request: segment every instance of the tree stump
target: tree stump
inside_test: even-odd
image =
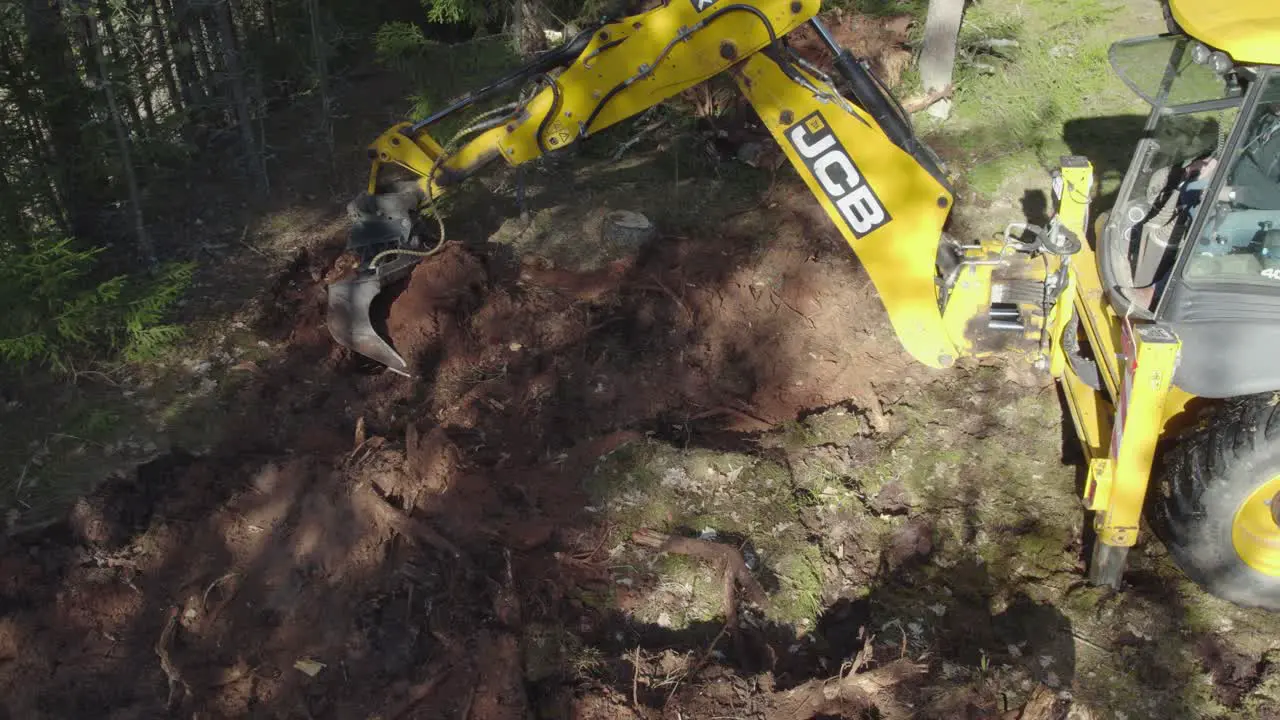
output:
[[[959,33],[964,9],[964,0],[931,0],[926,17],[924,38],[920,62],[920,75],[926,93],[942,92],[952,84]],[[943,99],[928,107],[929,114],[940,119],[950,117],[951,99]]]
[[[654,237],[657,231],[656,226],[645,216],[636,212],[621,210],[609,213],[604,219],[601,225],[601,241],[610,246],[637,248]]]

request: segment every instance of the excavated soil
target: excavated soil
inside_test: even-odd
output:
[[[574,600],[573,588],[608,581],[599,546],[605,529],[585,507],[580,478],[597,458],[648,435],[716,445],[749,445],[754,433],[843,402],[878,414],[877,396],[918,372],[897,346],[864,275],[829,230],[815,229],[815,210],[802,201],[773,210],[775,236],[765,247],[732,222],[716,237],[657,237],[636,255],[590,273],[570,273],[489,245],[452,244],[417,268],[389,311],[385,325],[414,370],[413,381],[380,371],[334,346],[324,329],[324,281],[341,273],[339,239],[304,252],[277,282],[261,329],[288,348],[235,391],[229,439],[204,456],[174,453],[104,485],[78,504],[69,521],[0,555],[0,680],[9,717],[159,717],[170,711],[189,717],[323,717],[524,718],[533,708],[543,717],[630,717],[632,699],[582,690],[557,673],[528,683],[528,626],[574,627],[583,642],[608,646],[619,616]],[[677,708],[682,701],[651,693],[639,709]]]

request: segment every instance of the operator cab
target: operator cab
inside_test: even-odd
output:
[[[1143,138],[1140,142],[1105,231],[1109,252],[1104,253],[1116,282],[1112,285],[1130,312],[1154,312],[1169,286],[1180,260],[1186,280],[1271,284],[1280,280],[1280,68],[1236,65],[1224,54],[1181,34],[1119,42],[1111,48],[1111,62],[1124,82],[1153,107]]]
[[[1280,216],[1280,15],[1270,0],[1244,0],[1231,4],[1198,0],[1170,0],[1171,33],[1118,42],[1110,50],[1111,65],[1126,85],[1152,107],[1144,132],[1098,242],[1099,269],[1116,313],[1169,324],[1184,340],[1184,370],[1179,371],[1179,387],[1210,398],[1262,390],[1253,385],[1280,383],[1280,370],[1260,373],[1252,361],[1210,362],[1207,354],[1235,344],[1258,345],[1255,359],[1269,366],[1280,343]],[[1191,356],[1206,353],[1203,363]]]

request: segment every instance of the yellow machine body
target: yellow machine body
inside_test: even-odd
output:
[[[1104,288],[1089,229],[1094,170],[1084,158],[1065,158],[1057,176],[1057,201],[1050,228],[1016,227],[1002,238],[967,245],[950,243],[942,232],[954,201],[939,168],[901,135],[900,128],[857,93],[852,55],[841,53],[820,23],[813,22],[836,55],[841,74],[860,102],[851,101],[828,76],[791,54],[778,40],[819,13],[820,0],[675,0],[647,12],[597,27],[568,63],[536,75],[537,89],[509,113],[444,143],[430,136],[431,122],[397,124],[370,144],[369,197],[380,193],[379,175],[390,165],[414,174],[423,214],[434,214],[434,200],[500,157],[514,167],[578,142],[716,75],[728,72],[870,276],[902,346],[918,361],[935,369],[950,366],[961,356],[1013,351],[1058,379],[1089,465],[1084,505],[1093,512],[1098,539],[1091,576],[1096,581],[1118,584],[1125,552],[1136,540],[1158,442],[1195,399],[1173,385],[1181,346],[1175,334],[1158,323],[1117,315]],[[1192,0],[1172,0],[1171,15],[1194,35],[1243,61],[1280,62],[1274,31],[1265,33],[1253,20],[1266,15],[1272,29],[1280,24],[1273,0],[1243,0],[1229,6]],[[349,326],[330,326],[339,342],[409,375],[409,367],[368,327],[367,302],[392,277],[402,277],[411,261],[382,276],[384,257],[432,253],[402,247],[379,251],[356,284],[330,286],[331,315]],[[1083,342],[1093,351],[1096,378],[1081,377],[1071,351]],[[1241,527],[1265,526],[1263,497]],[[363,316],[349,307],[355,297],[365,304]]]
[[[675,2],[600,27],[575,62],[545,82],[545,87],[506,122],[479,135],[450,153],[426,132],[406,133],[413,123],[400,123],[388,129],[370,145],[371,167],[368,192],[374,193],[382,164],[396,164],[420,176],[424,191],[437,196],[500,157],[513,166],[529,162],[625,120],[725,71],[817,15],[821,0],[751,0],[732,3],[711,3]]]
[[[417,175],[424,195],[434,199],[500,156],[514,167],[565,147],[728,70],[869,273],[903,345],[921,363],[938,368],[951,366],[960,354],[940,314],[935,276],[937,245],[952,205],[951,193],[910,155],[892,142],[866,112],[844,99],[828,80],[797,66],[784,69],[763,48],[818,13],[817,0],[756,0],[710,5],[700,12],[694,2],[676,2],[600,28],[577,61],[550,80],[511,121],[488,130],[455,149],[439,143],[425,132],[409,134],[410,122],[389,128],[369,146],[372,162],[367,191],[375,194],[383,167],[392,163]]]
[[[762,53],[752,57],[734,75],[740,87],[812,192],[868,272],[901,343],[916,360],[935,368],[951,366],[959,353],[938,309],[935,263],[938,241],[951,206],[951,194],[908,154],[888,140],[863,110],[837,100],[838,92],[818,78],[806,74],[806,79],[824,94],[800,93],[774,60]]]
[[[1208,2],[1204,0],[1170,0],[1169,7],[1172,17],[1188,34],[1209,46],[1227,53],[1235,62],[1280,65],[1280,45],[1277,41],[1276,27],[1280,25],[1280,5],[1273,0],[1232,0],[1228,2]]]

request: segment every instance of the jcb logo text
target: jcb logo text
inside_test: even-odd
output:
[[[867,183],[845,149],[820,113],[815,112],[785,132],[788,139],[799,154],[810,173],[815,177],[830,201],[835,205],[855,236],[861,238],[891,221],[891,217],[873,190]]]

